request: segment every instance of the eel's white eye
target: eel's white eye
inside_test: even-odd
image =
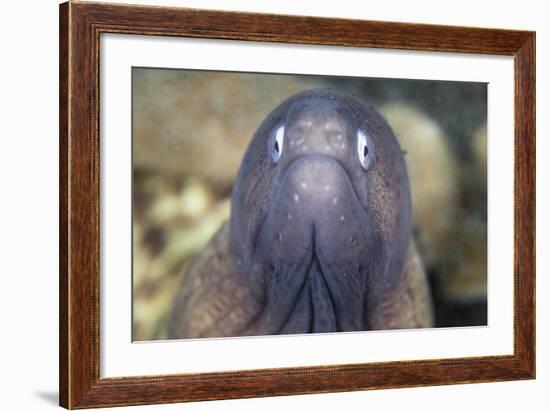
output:
[[[270,140],[269,147],[270,155],[274,163],[278,162],[281,156],[283,148],[284,142],[284,129],[285,129],[284,125],[280,125],[274,131]]]
[[[373,153],[371,152],[372,148],[370,145],[370,140],[364,131],[358,128],[357,135],[357,152],[360,163],[363,169],[368,170],[371,165],[373,161]]]

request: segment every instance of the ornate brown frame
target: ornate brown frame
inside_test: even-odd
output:
[[[82,408],[327,392],[526,379],[535,378],[535,32],[306,17],[211,11],[191,9],[70,2],[60,6],[60,405],[69,408]],[[515,139],[514,338],[514,355],[330,366],[116,378],[100,378],[99,367],[99,166],[99,59],[100,33],[112,33],[280,42],[431,51],[493,54],[513,56],[515,67]]]

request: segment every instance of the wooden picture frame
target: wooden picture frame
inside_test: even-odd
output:
[[[60,5],[60,349],[60,405],[67,408],[83,408],[328,392],[527,379],[535,378],[535,32],[306,17],[212,11],[178,8],[70,2]],[[340,365],[138,377],[100,378],[99,300],[100,206],[99,170],[99,55],[101,33],[110,33],[240,40],[446,52],[476,53],[513,56],[515,80],[514,275],[514,354],[454,359],[422,360]]]

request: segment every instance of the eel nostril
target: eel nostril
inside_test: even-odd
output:
[[[340,131],[329,131],[331,132],[327,132],[326,138],[331,147],[338,149],[342,149],[342,150],[346,148],[346,141],[344,133]]]
[[[302,131],[297,131],[297,130],[293,132],[292,137],[293,145],[294,143],[297,147],[298,146],[302,145],[305,141],[306,133]]]

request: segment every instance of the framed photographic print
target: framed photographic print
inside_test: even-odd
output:
[[[524,379],[535,378],[535,36],[533,32],[141,6],[70,2],[60,5],[60,404],[69,409]]]

